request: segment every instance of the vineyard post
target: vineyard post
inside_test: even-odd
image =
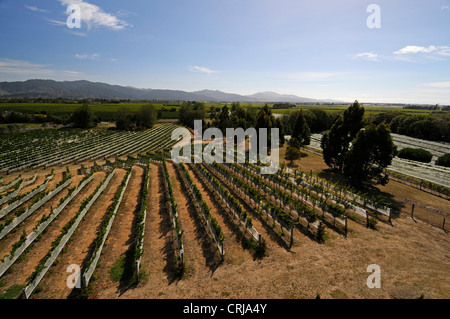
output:
[[[139,266],[140,268],[139,262],[137,259],[135,262],[136,276],[136,278],[139,279]]]
[[[289,250],[290,250],[293,244],[293,227],[291,227],[290,232],[290,241]]]
[[[415,222],[414,218],[414,214],[415,204],[412,204],[411,217]]]
[[[348,225],[348,218],[349,217],[345,216],[345,236],[347,239]]]
[[[369,217],[367,209],[366,212],[366,226],[369,227]]]

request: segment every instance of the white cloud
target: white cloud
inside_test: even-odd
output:
[[[430,53],[436,51],[437,47],[432,45],[428,47],[416,46],[407,46],[399,50],[394,52],[394,54],[407,54],[426,53]]]
[[[47,10],[38,8],[34,6],[25,5],[26,8],[35,12],[42,12],[46,13],[49,11]]]
[[[190,69],[189,70],[193,72],[199,72],[209,74],[217,73],[217,71],[212,70],[208,68],[200,66],[192,66],[188,68]]]
[[[431,45],[427,47],[419,46],[407,46],[399,50],[394,52],[394,54],[401,55],[411,54],[428,53],[436,54],[437,55],[450,56],[450,47],[448,46],[439,46]]]
[[[450,7],[448,6],[442,6],[441,9],[443,11],[450,11]]]
[[[424,84],[424,86],[435,88],[439,88],[450,89],[450,81],[448,82],[433,82]]]
[[[96,53],[92,54],[76,54],[75,57],[82,60],[88,60],[86,59],[93,60],[97,60],[100,56],[100,54]]]
[[[80,7],[81,21],[88,25],[89,30],[93,26],[101,26],[106,27],[113,30],[121,30],[131,25],[126,22],[119,19],[115,16],[111,14],[104,12],[99,6],[86,2],[82,0],[60,0],[61,4],[66,7],[72,4],[76,4]]]
[[[380,61],[379,58],[378,54],[370,52],[362,52],[364,53],[360,53],[353,55],[353,58],[361,58],[373,61]]]

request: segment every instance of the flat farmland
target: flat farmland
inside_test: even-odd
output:
[[[272,298],[291,299],[332,298],[450,298],[449,276],[450,262],[448,232],[427,221],[426,217],[441,212],[448,215],[448,201],[407,186],[392,182],[380,190],[380,196],[390,196],[397,205],[393,213],[380,207],[366,208],[366,215],[361,215],[362,208],[350,192],[338,189],[323,179],[325,166],[320,155],[307,152],[291,169],[268,176],[259,175],[259,165],[249,163],[237,164],[176,163],[156,152],[144,150],[131,156],[113,156],[95,161],[89,159],[79,163],[56,164],[48,167],[22,169],[3,176],[1,185],[6,187],[18,179],[18,185],[36,178],[21,194],[34,189],[52,176],[46,190],[50,193],[60,185],[64,186],[59,193],[40,206],[0,240],[0,287],[2,299],[24,297],[37,299],[82,298],[151,298]],[[369,289],[366,283],[368,276],[367,267],[375,263],[381,267],[381,289]],[[3,226],[16,218],[19,207],[0,220]],[[417,204],[417,214],[414,220],[409,216],[412,201]],[[28,209],[34,205],[33,197],[21,204]],[[377,220],[375,229],[368,228],[367,219]],[[79,277],[74,277],[70,269],[79,266]],[[37,231],[39,236],[32,240]]]

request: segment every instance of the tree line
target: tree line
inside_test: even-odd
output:
[[[203,128],[215,127],[221,130],[224,136],[227,128],[241,128],[246,129],[250,127],[258,128],[279,128],[281,137],[280,144],[284,144],[284,135],[290,135],[284,159],[292,161],[301,157],[300,148],[310,144],[311,132],[325,132],[321,142],[325,163],[334,170],[338,171],[348,178],[351,183],[358,184],[369,182],[373,182],[385,185],[389,179],[385,170],[397,153],[397,149],[393,142],[388,124],[384,121],[377,124],[368,122],[364,116],[365,109],[356,101],[341,114],[329,113],[319,109],[300,110],[281,117],[275,117],[267,104],[260,109],[242,107],[239,103],[232,103],[230,107],[226,105],[221,108],[212,107],[209,114],[210,119]],[[205,104],[197,102],[189,102],[182,105],[180,109],[180,124],[193,128],[193,121],[201,119],[204,124],[207,113]],[[271,145],[269,140],[267,145]]]
[[[399,112],[383,112],[371,116],[368,120],[371,123],[376,125],[383,122],[389,125],[392,132],[395,133],[405,135],[416,138],[434,141],[450,142],[450,113],[445,112],[433,113],[426,115],[406,114]]]
[[[143,106],[135,113],[131,112],[131,110],[126,107],[122,107],[117,110],[115,117],[116,128],[119,130],[138,130],[151,128],[156,123],[158,114],[154,105],[148,104]],[[94,114],[88,105],[85,104],[73,112],[68,122],[72,124],[73,127],[86,129],[94,127],[97,123]]]

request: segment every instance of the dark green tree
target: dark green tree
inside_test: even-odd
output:
[[[154,106],[150,104],[146,105],[143,105],[140,109],[136,114],[135,118],[137,126],[145,129],[150,128],[156,123],[158,114],[157,113],[155,106]]]
[[[116,128],[120,130],[131,130],[133,127],[133,117],[130,110],[126,107],[122,107],[117,110],[115,118],[116,120]]]
[[[359,131],[355,139],[353,140],[352,145],[345,157],[344,170],[344,174],[352,182],[356,184],[373,181],[377,184],[387,185],[389,177],[385,172],[386,167],[391,164],[392,160],[397,155],[397,148],[393,142],[388,125],[383,122],[377,125],[372,124]]]
[[[299,142],[296,138],[292,137],[291,137],[288,142],[288,144],[285,155],[285,160],[287,160],[291,161],[290,164],[291,166],[293,163],[293,161],[301,158],[301,149],[300,151],[301,146]]]
[[[348,151],[350,144],[363,126],[364,109],[357,100],[347,108],[344,112],[334,123],[330,130],[324,134],[321,141],[321,145],[323,152],[323,157],[326,164],[332,168],[343,172],[345,156]]]
[[[301,111],[298,116],[295,122],[295,123],[292,136],[293,137],[298,140],[301,146],[309,145],[310,143],[311,136],[311,132],[302,111]]]
[[[94,121],[94,117],[92,112],[90,108],[86,103],[82,107],[74,111],[71,116],[70,121],[72,124],[73,122],[74,127],[86,129],[94,126],[95,125]]]
[[[179,110],[179,117],[180,123],[188,127],[193,128],[194,128],[194,121],[197,120],[203,120],[206,116],[206,111],[205,104],[201,102],[184,102],[181,106]]]
[[[288,147],[291,147],[300,149],[301,148],[301,144],[300,143],[295,137],[291,137],[288,142]]]
[[[301,158],[301,153],[299,148],[291,146],[288,146],[288,147],[285,154],[285,160],[289,160],[291,166],[293,163],[293,161]]]

